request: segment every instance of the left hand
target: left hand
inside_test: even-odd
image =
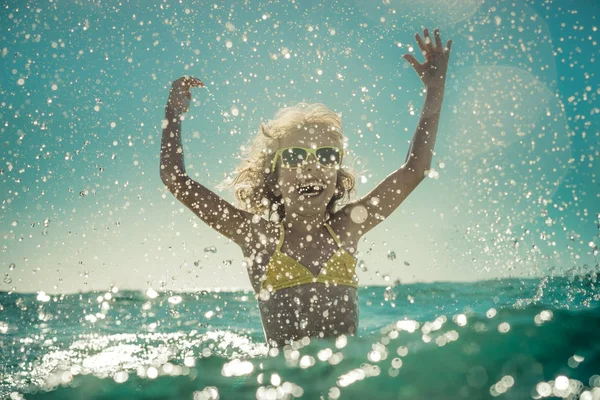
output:
[[[423,30],[425,41],[417,33],[415,37],[420,48],[425,58],[425,62],[421,64],[410,53],[403,56],[411,65],[415,70],[424,84],[428,88],[443,88],[445,84],[446,75],[450,53],[452,41],[448,39],[446,48],[443,47],[440,35],[439,29],[434,30],[435,43],[431,40],[428,29]]]
[[[172,83],[166,107],[177,115],[185,114],[189,109],[191,98],[191,88],[198,87],[204,87],[204,83],[197,78],[188,76],[183,76]]]

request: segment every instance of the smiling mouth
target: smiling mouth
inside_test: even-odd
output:
[[[322,193],[325,189],[325,185],[320,182],[310,182],[299,185],[297,188],[297,193],[301,195],[310,197],[317,196]]]

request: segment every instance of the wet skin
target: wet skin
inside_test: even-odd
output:
[[[286,216],[284,220],[285,238],[281,251],[304,265],[316,277],[324,263],[338,248],[323,224],[327,222],[340,239],[343,248],[352,255],[360,238],[388,217],[412,192],[424,179],[431,165],[443,99],[451,42],[443,47],[439,30],[435,29],[433,40],[428,29],[424,29],[424,40],[417,33],[415,37],[425,59],[422,64],[409,54],[403,56],[412,66],[427,89],[422,111],[405,162],[366,195],[338,209],[330,220],[326,220],[326,207],[335,191],[337,173],[334,168],[321,166],[311,154],[306,164],[297,169],[277,168],[276,182],[271,182],[272,189],[283,197]],[[265,293],[261,286],[269,260],[276,250],[280,232],[280,226],[234,206],[200,183],[194,180],[186,173],[181,140],[181,121],[190,104],[190,88],[205,86],[199,79],[185,76],[173,82],[167,103],[161,145],[160,177],[163,183],[173,195],[208,225],[240,246],[245,257],[251,282],[259,300],[259,306],[267,340],[277,344],[307,336],[332,336],[356,332],[358,316],[357,290],[347,286],[331,286],[315,283]],[[304,147],[341,146],[340,136],[334,134],[324,125],[295,128],[278,141],[276,150],[293,145]],[[324,190],[316,195],[300,195],[297,190],[299,184],[317,180]]]
[[[303,337],[333,337],[343,334],[352,335],[356,333],[358,322],[358,298],[357,289],[346,286],[330,286],[324,289],[322,284],[307,284],[300,286],[280,290],[272,294],[269,300],[259,302],[261,317],[267,339],[269,345],[281,347],[291,340],[297,340]]]
[[[258,296],[263,325],[268,342],[272,345],[281,345],[290,340],[297,340],[303,337],[326,337],[356,333],[358,321],[358,311],[357,288],[313,283],[268,292],[261,288],[262,278],[279,240],[280,224],[271,224],[265,246],[261,249],[250,249],[245,252],[252,284]],[[285,237],[281,251],[306,267],[314,276],[318,275],[323,265],[339,248],[323,224],[326,220],[326,207],[335,192],[337,173],[335,166],[323,166],[310,155],[307,162],[295,169],[282,168],[279,160],[276,171],[278,179],[273,192],[283,195],[286,217],[284,221]],[[313,147],[332,146],[341,148],[342,144],[338,135],[329,131],[327,125],[312,124],[295,130],[279,141],[279,149],[291,146]],[[324,184],[324,189],[318,196],[305,196],[298,193],[297,187],[303,183],[315,181]],[[355,243],[347,236],[337,230],[333,221],[329,221],[342,243],[342,247],[351,255],[355,250]]]
[[[249,273],[253,286],[257,294],[260,312],[266,337],[269,344],[281,346],[290,340],[298,340],[306,336],[313,337],[328,337],[356,333],[358,324],[358,293],[356,288],[342,285],[327,285],[320,283],[311,283],[270,292],[261,288],[262,278],[272,255],[276,250],[278,235],[260,252],[255,252],[246,259],[252,264]],[[285,254],[290,255],[309,269],[313,275],[317,276],[323,263],[339,248],[323,225],[319,233],[313,235],[319,237],[303,249],[291,243],[293,238],[285,240],[281,250]],[[349,252],[348,246],[341,245]]]

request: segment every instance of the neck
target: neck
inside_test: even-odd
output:
[[[310,232],[314,232],[323,225],[327,221],[325,213],[311,216],[303,216],[299,215],[293,216],[292,215],[284,217],[283,223],[286,231],[295,233],[296,234],[306,234]]]

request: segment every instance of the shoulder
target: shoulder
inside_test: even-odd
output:
[[[244,255],[247,256],[261,252],[271,253],[270,248],[274,250],[279,239],[281,229],[279,223],[268,221],[261,217],[255,216],[252,222],[250,232],[242,248]]]

